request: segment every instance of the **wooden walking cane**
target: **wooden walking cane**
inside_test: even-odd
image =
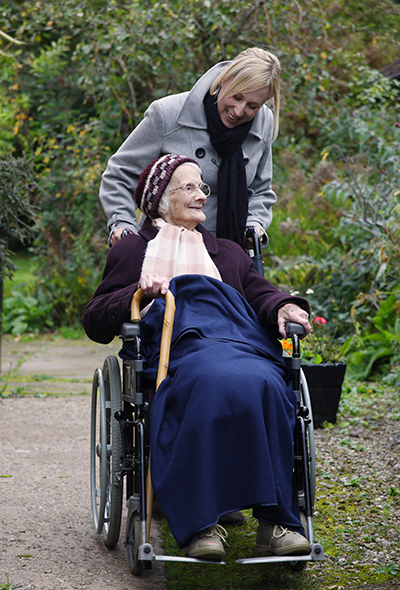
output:
[[[156,385],[156,392],[161,383],[167,375],[169,362],[170,348],[175,312],[175,298],[171,291],[168,290],[165,296],[166,304],[163,323],[158,371]],[[153,497],[154,497],[151,479],[150,462],[150,456],[149,454],[148,468],[146,484],[146,519],[147,523],[146,542],[149,542],[152,512]],[[135,323],[140,323],[140,302],[143,296],[143,291],[139,288],[135,293],[132,299],[131,306],[131,321]]]

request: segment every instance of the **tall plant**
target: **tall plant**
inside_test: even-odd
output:
[[[32,166],[26,159],[10,157],[0,161],[0,280],[11,277],[16,265],[12,261],[12,245],[25,242],[32,237],[33,225],[36,215],[35,210],[31,202],[31,197],[35,184]]]

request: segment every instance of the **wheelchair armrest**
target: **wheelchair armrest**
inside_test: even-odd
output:
[[[286,333],[288,334],[289,338],[292,334],[303,335],[305,334],[305,330],[303,326],[300,324],[292,322],[287,322],[286,325]]]
[[[120,338],[129,340],[137,336],[140,336],[140,326],[141,325],[130,322],[124,322],[121,327],[120,332],[118,335]]]

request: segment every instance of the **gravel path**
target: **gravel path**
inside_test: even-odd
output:
[[[163,565],[155,564],[152,570],[136,577],[130,573],[123,538],[125,524],[123,520],[120,540],[115,550],[111,551],[106,548],[100,535],[95,532],[91,517],[89,473],[90,395],[71,395],[69,391],[76,392],[89,391],[92,372],[110,352],[105,347],[95,348],[89,343],[41,341],[35,344],[19,344],[12,341],[3,341],[2,362],[3,372],[12,360],[14,372],[8,375],[8,389],[25,388],[30,391],[35,388],[36,393],[61,392],[64,397],[11,397],[0,399],[0,484],[1,488],[0,527],[0,584],[5,584],[8,575],[11,588],[50,590],[90,589],[99,590],[165,589]],[[58,376],[52,380],[33,380],[29,373],[39,375],[49,374],[52,365]],[[151,542],[158,548],[157,530],[153,528]]]

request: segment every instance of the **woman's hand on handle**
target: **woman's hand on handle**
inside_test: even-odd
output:
[[[121,227],[117,227],[119,228],[114,229],[110,237],[110,246],[114,245],[126,235],[126,233],[133,233],[129,229]],[[125,234],[123,233],[126,232]]]
[[[304,338],[311,330],[311,326],[309,322],[309,314],[304,310],[295,304],[289,303],[279,308],[277,318],[279,332],[283,338],[287,338],[286,327],[286,322],[293,322],[301,324],[305,330],[305,335],[300,338]]]
[[[168,290],[169,286],[169,281],[166,277],[155,274],[149,274],[141,277],[139,283],[139,287],[143,290],[143,295],[152,298],[156,298],[165,296]]]

